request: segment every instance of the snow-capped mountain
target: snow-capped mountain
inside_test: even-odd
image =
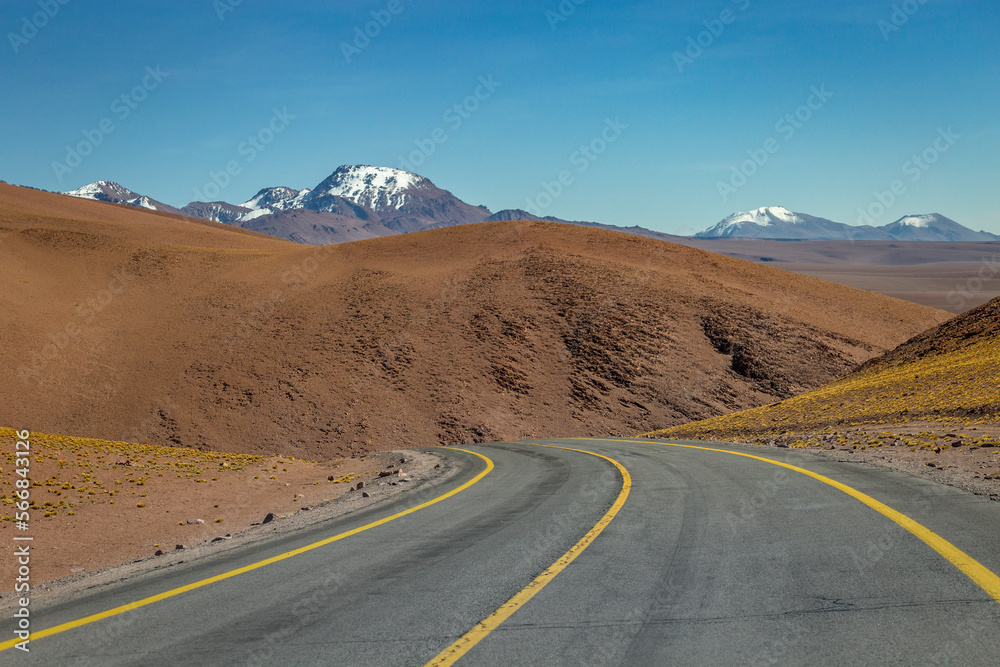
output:
[[[684,239],[637,227],[619,227],[591,222],[561,220],[550,216],[540,218],[520,209],[505,209],[494,214],[484,206],[472,206],[418,174],[398,169],[365,165],[342,165],[311,190],[283,186],[263,188],[242,205],[225,202],[191,202],[180,210],[110,181],[99,181],[62,194],[184,215],[234,225],[301,243],[327,244],[471,223],[525,219],[558,222],[609,229],[681,243]],[[881,227],[849,225],[773,206],[733,214],[693,237],[697,239],[745,238],[803,240],[888,240],[984,242],[1000,240],[1000,236],[985,232],[975,232],[939,214],[911,215]]]
[[[752,211],[734,213],[713,226],[693,236],[700,239],[731,238],[822,240],[873,240],[978,242],[1000,240],[998,236],[985,232],[975,232],[939,214],[913,215],[906,216],[892,223],[878,227],[850,225],[791,211],[782,206],[760,208]]]
[[[434,185],[429,179],[403,170],[365,165],[343,165],[314,188],[300,190],[284,186],[264,188],[248,201],[235,205],[219,202],[193,202],[183,208],[185,213],[276,235],[302,242],[316,243],[337,242],[350,238],[364,238],[450,225],[485,221],[491,213],[487,208],[468,205],[449,192]]]
[[[846,240],[891,240],[891,235],[872,226],[853,226],[801,213],[797,213],[779,205],[743,212],[734,213],[713,226],[693,236],[701,239],[724,238],[795,239]]]
[[[179,209],[142,195],[122,186],[116,182],[100,180],[77,189],[61,193],[67,195],[87,199],[129,205],[150,210],[180,213]]]
[[[891,234],[896,240],[927,241],[974,242],[994,241],[1000,240],[1000,236],[983,231],[975,232],[940,214],[934,214],[907,215],[894,222],[880,228]]]
[[[273,212],[297,208],[303,208],[302,203],[303,198],[310,193],[309,189],[298,190],[284,186],[263,188],[250,200],[239,205],[250,210],[260,210],[267,209]]]
[[[420,196],[422,192],[441,191],[426,178],[413,173],[397,169],[364,165],[345,165],[340,167],[313,189],[303,201],[303,208],[319,211],[324,210],[326,200],[331,197],[342,198],[380,213],[392,210],[400,210],[411,200]]]
[[[449,192],[438,187],[425,177],[399,169],[366,165],[345,165],[338,168],[301,200],[302,208],[319,212],[327,212],[356,217],[366,221],[377,219],[384,225],[395,232],[410,232],[431,227],[483,222],[491,213],[487,208],[468,205]]]
[[[233,205],[225,202],[192,202],[180,209],[181,214],[227,224],[235,224],[252,211],[246,207]]]

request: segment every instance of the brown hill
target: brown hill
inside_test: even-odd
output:
[[[703,437],[725,439],[757,438],[766,439],[781,435],[814,433],[845,426],[927,423],[994,425],[1000,420],[1000,399],[995,380],[1000,372],[1000,297],[908,340],[896,348],[861,365],[853,372],[831,383],[775,404],[657,431],[651,435],[671,437]]]
[[[47,432],[229,451],[314,457],[403,446],[530,437],[634,432],[756,406],[820,385],[947,317],[945,312],[669,243],[606,231],[544,222],[485,223],[317,248],[301,246],[212,223],[0,185],[0,276],[4,313],[0,398],[4,425]]]
[[[996,453],[1000,436],[1000,397],[995,382],[1000,373],[1000,297],[919,335],[834,382],[774,404],[655,431],[648,436],[750,442],[822,449],[833,457],[864,461],[923,476],[1000,498],[1000,454]]]
[[[982,344],[996,347],[1000,342],[1000,298],[995,298],[987,303],[945,322],[939,326],[917,335],[895,349],[865,364],[860,370],[875,370],[891,368],[957,352]],[[1000,409],[1000,394],[995,394],[996,402]]]

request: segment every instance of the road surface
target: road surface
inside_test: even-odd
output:
[[[32,629],[67,628],[30,641],[30,655],[10,648],[0,652],[1,664],[87,665],[148,664],[423,665],[437,658],[462,665],[851,664],[998,664],[1000,627],[1000,578],[1000,503],[920,479],[789,450],[637,440],[572,439],[468,446],[444,452],[461,463],[462,473],[441,486],[407,492],[364,511],[216,558],[176,566],[34,611]],[[284,554],[425,504],[411,513],[289,557]],[[206,584],[204,580],[277,557],[274,562]],[[0,623],[2,642],[14,635],[10,618]],[[107,612],[142,599],[149,603],[122,613]],[[503,618],[474,628],[501,608]]]

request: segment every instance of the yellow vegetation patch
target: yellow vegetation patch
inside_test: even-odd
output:
[[[896,424],[918,421],[942,422],[968,425],[996,423],[1000,417],[1000,339],[986,339],[962,349],[890,366],[875,366],[852,374],[812,391],[774,404],[645,434],[653,437],[735,439],[752,439],[764,436],[817,431],[834,426]],[[865,446],[878,446],[877,441]]]
[[[151,475],[162,476],[165,471],[201,476],[209,467],[221,474],[236,472],[271,458],[262,456],[201,451],[192,449],[111,441],[32,432],[30,441],[32,518],[57,516],[60,510],[74,508],[79,504],[106,502],[120,494],[145,497],[138,487],[146,487]],[[0,450],[0,520],[13,521],[15,459],[14,446]],[[0,442],[14,442],[17,438],[13,429],[0,427]],[[136,508],[146,507],[144,502],[136,502]]]

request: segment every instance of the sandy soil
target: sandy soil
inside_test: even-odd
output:
[[[1000,295],[1000,245],[994,255],[985,255],[982,261],[910,265],[876,266],[861,266],[845,264],[780,264],[780,268],[818,278],[949,311],[958,314],[979,306]]]
[[[158,551],[173,552],[178,544],[188,547],[240,533],[272,513],[278,521],[342,497],[369,493],[383,485],[395,487],[411,473],[425,473],[440,461],[429,455],[410,451],[378,452],[363,458],[338,459],[320,463],[284,457],[246,456],[75,439],[33,437],[30,476],[35,483],[30,490],[34,506],[27,531],[19,530],[13,518],[13,471],[9,460],[0,469],[5,493],[0,508],[0,539],[10,543],[15,535],[32,537],[32,579],[36,584],[152,556]],[[0,582],[14,582],[15,562],[6,558],[0,564]]]

